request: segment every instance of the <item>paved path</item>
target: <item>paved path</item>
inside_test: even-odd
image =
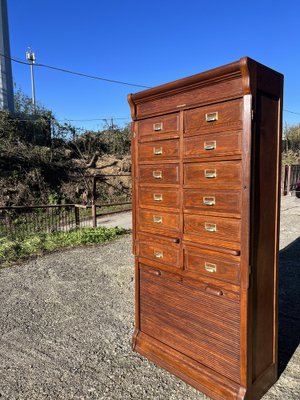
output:
[[[207,398],[168,373],[131,351],[131,335],[133,330],[134,308],[133,259],[131,255],[131,236],[127,235],[107,245],[73,249],[54,253],[11,268],[0,270],[0,400],[92,400],[97,399],[120,400],[203,400]],[[300,203],[294,198],[283,198],[281,247],[280,262],[279,354],[281,375],[279,380],[265,396],[263,400],[300,400],[300,351],[299,342],[300,320],[299,316],[300,302],[300,239],[295,240],[300,233]]]
[[[121,227],[127,229],[132,229],[132,215],[131,211],[125,211],[127,212],[118,213],[104,216],[100,217],[97,218],[97,224],[98,226],[111,227],[117,227],[115,226]]]

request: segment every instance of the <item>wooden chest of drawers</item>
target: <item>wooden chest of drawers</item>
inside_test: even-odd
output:
[[[135,255],[136,315],[133,349],[168,370],[214,399],[259,399],[277,379],[277,271],[279,208],[279,182],[281,138],[283,76],[247,57],[231,64],[187,78],[128,96],[132,117],[133,227],[133,251]]]

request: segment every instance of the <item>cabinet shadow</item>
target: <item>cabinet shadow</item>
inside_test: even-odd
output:
[[[279,258],[279,326],[278,361],[278,374],[281,375],[298,346],[300,342],[300,237],[279,252]]]

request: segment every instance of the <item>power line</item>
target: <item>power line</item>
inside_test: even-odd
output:
[[[300,115],[300,112],[296,112],[284,109],[283,111],[286,112],[293,114]]]
[[[87,74],[69,70],[40,63],[35,63],[35,67],[42,67],[67,73],[79,76],[86,77],[92,79],[104,81],[112,83],[120,84],[130,86],[132,86],[144,88],[150,88],[150,87],[143,85],[121,81],[115,80]],[[4,56],[3,57],[20,64],[27,65],[29,66],[31,64],[16,58],[10,57],[0,53],[0,56]]]
[[[86,77],[92,79],[104,81],[112,83],[121,84],[129,86],[133,86],[138,87],[150,89],[151,87],[143,85],[132,83],[122,81],[114,80],[97,76],[87,74],[69,70],[40,63],[35,63],[35,66],[42,67],[59,71],[79,76]],[[14,57],[10,57],[0,53],[0,57],[1,56],[17,63],[29,66],[30,64],[18,58]],[[289,113],[293,114],[300,115],[300,112],[291,111],[291,110],[284,109],[283,111]],[[102,120],[107,118],[98,118],[100,119],[78,120],[68,120],[71,121],[83,121]],[[113,118],[116,119],[128,119],[126,118]]]

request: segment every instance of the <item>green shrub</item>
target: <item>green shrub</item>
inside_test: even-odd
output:
[[[49,234],[37,234],[22,238],[12,238],[6,237],[0,238],[0,267],[9,266],[12,262],[19,261],[27,257],[41,254],[65,247],[99,244],[109,241],[126,232],[126,230],[122,228],[112,228],[98,227],[96,228],[75,229],[68,232],[57,232]]]

